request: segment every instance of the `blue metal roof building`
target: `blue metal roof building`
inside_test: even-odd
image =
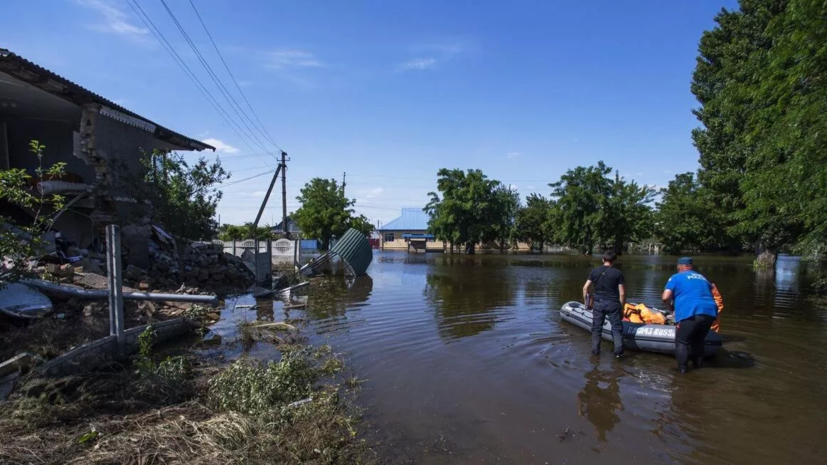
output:
[[[403,208],[400,217],[391,221],[376,230],[382,232],[389,231],[422,231],[423,233],[427,231],[428,227],[429,216],[420,208]]]

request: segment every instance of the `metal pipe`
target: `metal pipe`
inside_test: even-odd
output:
[[[311,283],[306,281],[283,289],[275,292],[278,294],[284,293],[303,288],[310,285],[310,284]]]
[[[118,346],[119,354],[124,355],[126,339],[125,336],[124,303],[122,284],[121,252],[120,227],[114,224],[106,225],[106,257],[108,272],[108,299],[110,319],[110,336],[116,336]]]
[[[69,297],[77,297],[89,300],[101,300],[108,299],[109,295],[108,290],[90,290],[58,285],[47,281],[28,279],[19,281],[26,285],[46,292]],[[219,304],[219,300],[216,296],[206,295],[170,294],[160,293],[126,292],[122,294],[124,300],[151,301],[186,302],[207,304],[216,306]]]

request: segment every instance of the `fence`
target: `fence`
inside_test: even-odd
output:
[[[248,267],[254,274],[258,269],[257,281],[260,286],[271,278],[271,267],[281,264],[300,265],[319,255],[317,240],[293,240],[281,238],[275,241],[265,240],[258,241],[258,253],[256,253],[256,241],[251,239],[242,241],[213,241],[213,243],[222,245],[224,252],[234,255],[242,259]]]

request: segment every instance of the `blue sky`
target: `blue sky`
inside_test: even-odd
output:
[[[697,169],[697,155],[689,134],[698,124],[690,110],[698,105],[688,89],[702,31],[713,27],[713,17],[721,7],[736,8],[736,1],[645,0],[617,1],[343,1],[193,0],[241,87],[277,145],[288,152],[288,209],[296,209],[298,191],[311,177],[340,177],[347,171],[347,196],[357,198],[357,210],[375,221],[390,222],[403,206],[424,206],[439,168],[481,168],[488,176],[516,186],[521,193],[542,192],[568,168],[604,161],[625,176],[647,184],[664,185],[677,173]],[[0,47],[9,49],[167,127],[221,147],[218,153],[236,181],[273,169],[275,161],[249,137],[240,137],[197,89],[124,0],[4,0],[0,20]],[[254,219],[270,177],[266,175],[228,186],[219,209],[222,222],[240,223]],[[136,0],[212,94],[239,122],[158,0]],[[187,0],[166,0],[169,6],[225,86],[244,105]],[[280,220],[281,190],[276,190],[262,221]],[[273,145],[263,141],[264,149],[275,152]]]

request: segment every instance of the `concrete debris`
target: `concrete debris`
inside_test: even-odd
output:
[[[23,352],[1,363],[0,364],[0,379],[14,373],[19,373],[24,374],[37,365],[44,362],[43,358],[29,352]]]

